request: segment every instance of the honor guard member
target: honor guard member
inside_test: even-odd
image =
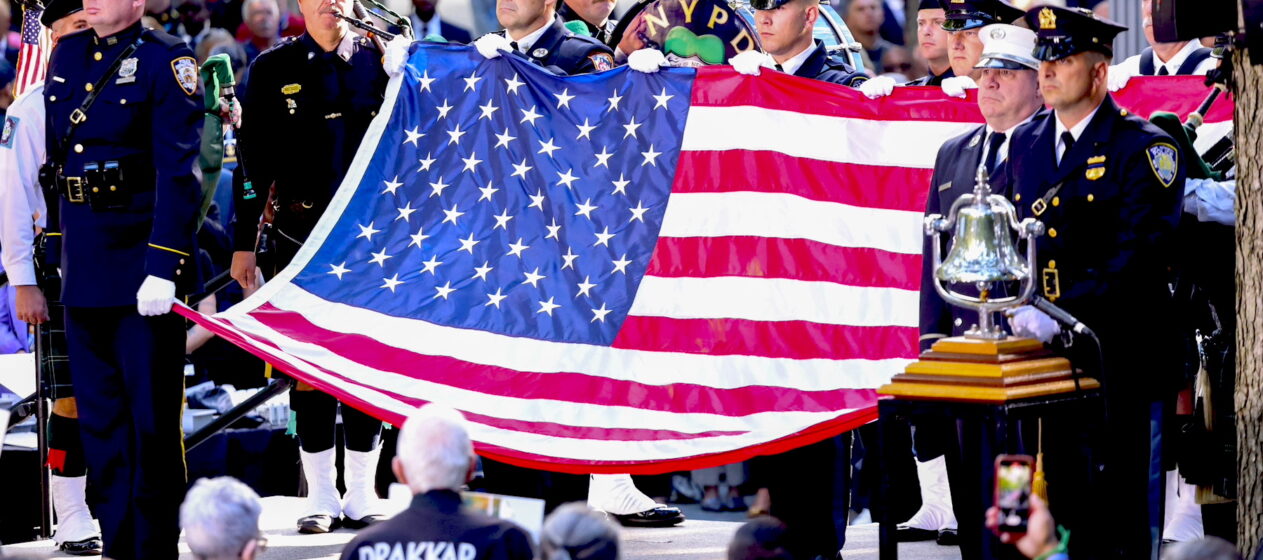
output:
[[[1152,11],[1152,0],[1139,0],[1142,8],[1142,25],[1145,38],[1150,45],[1139,53],[1110,68],[1109,75],[1109,91],[1116,91],[1126,86],[1131,77],[1139,76],[1194,75],[1205,75],[1218,66],[1219,60],[1211,56],[1212,49],[1203,47],[1200,41],[1194,40],[1171,42],[1157,42],[1154,33]]]
[[[942,26],[945,21],[945,12],[939,0],[922,0],[918,6],[916,22],[919,54],[929,63],[927,75],[904,85],[925,86],[941,86],[943,79],[954,76],[949,61],[947,50],[949,38]]]
[[[578,21],[586,27],[590,35],[612,49],[615,45],[610,44],[614,30],[618,26],[618,21],[610,17],[617,0],[558,0],[558,14],[561,19],[566,22]]]
[[[474,44],[485,58],[494,58],[502,50],[516,53],[556,73],[564,75],[575,75],[614,69],[613,51],[595,38],[577,34],[567,29],[557,11],[557,0],[497,0],[496,9],[498,19],[504,30],[482,36]]]
[[[1095,331],[1100,346],[1081,338],[1066,350],[1072,363],[1096,375],[1103,385],[1104,420],[1082,428],[1097,441],[1101,470],[1073,471],[1067,464],[1088,454],[1074,443],[1069,450],[1046,449],[1051,503],[1056,517],[1072,529],[1072,558],[1148,558],[1157,551],[1163,484],[1160,432],[1164,397],[1174,393],[1181,347],[1168,280],[1185,177],[1183,158],[1171,138],[1156,127],[1115,104],[1107,90],[1107,74],[1114,36],[1126,28],[1081,9],[1038,7],[1025,14],[1029,27],[1037,31],[1035,57],[1041,61],[1039,81],[1045,102],[1052,108],[1015,132],[1007,170],[1019,219],[1036,217],[1046,225],[1046,234],[1037,240],[1039,293]],[[1052,319],[1032,307],[1022,307],[1009,317],[1015,334],[1049,341],[1059,329]],[[1049,433],[1044,446],[1069,444],[1074,438]],[[1074,474],[1093,475],[1089,485]]]
[[[56,200],[61,243],[62,301],[65,307],[67,347],[90,483],[96,494],[105,557],[138,559],[178,557],[178,509],[185,487],[181,421],[185,332],[182,318],[169,312],[176,295],[197,290],[193,243],[201,191],[195,168],[203,115],[198,90],[198,68],[192,52],[182,41],[164,32],[141,28],[144,0],[84,0],[84,13],[92,30],[62,37],[50,60],[45,85],[47,162],[39,174],[50,205]]]
[[[1014,23],[1022,17],[1023,11],[1001,0],[946,0],[943,27],[948,33],[948,60],[953,76],[941,78],[940,85],[944,93],[950,97],[965,98],[967,89],[975,89],[979,71],[975,68],[981,56],[982,44],[978,34],[981,27],[998,23]],[[894,85],[893,79],[871,79],[869,85],[861,88],[868,97],[873,98],[889,95]]]
[[[978,64],[978,105],[986,124],[945,142],[939,149],[927,199],[926,215],[946,215],[960,196],[974,192],[979,166],[986,169],[991,193],[1010,197],[1002,168],[1006,164],[1014,131],[1040,113],[1044,105],[1038,82],[1039,61],[1033,57],[1036,34],[1028,29],[1006,24],[991,24],[978,30],[983,46]],[[984,514],[992,487],[980,488],[976,474],[985,467],[977,461],[991,461],[978,455],[977,434],[984,430],[969,428],[957,434],[935,423],[914,423],[913,444],[921,490],[922,507],[912,518],[898,526],[897,535],[903,541],[936,538],[941,542],[944,531],[956,532],[956,521],[960,520],[959,540],[962,558],[991,557],[991,551],[982,550]],[[935,341],[948,336],[961,336],[977,322],[977,315],[946,303],[934,288],[931,238],[925,237],[920,298],[920,350],[928,350]],[[944,468],[944,445],[960,441],[966,449],[960,456],[961,462]]]
[[[100,555],[101,539],[86,501],[86,465],[71,380],[65,355],[64,312],[57,299],[60,293],[56,269],[58,244],[48,242],[59,236],[49,230],[48,206],[39,181],[39,170],[46,159],[44,85],[38,84],[9,106],[0,140],[0,168],[7,171],[0,175],[0,250],[10,284],[15,286],[17,315],[21,321],[38,326],[44,342],[39,358],[50,366],[53,405],[48,424],[50,491],[58,526],[53,538],[60,551],[74,555]],[[49,29],[54,48],[62,36],[88,29],[81,0],[57,0],[48,4],[40,17],[41,23]],[[37,228],[44,232],[37,237]]]
[[[753,0],[750,5],[755,11],[755,22],[764,52],[753,50],[743,52],[733,57],[729,62],[737,72],[749,75],[759,75],[761,67],[772,68],[793,75],[857,88],[867,80],[867,76],[850,65],[843,54],[830,54],[822,42],[813,36],[814,25],[819,17],[819,3],[812,0]]]
[[[242,104],[243,119],[238,144],[248,183],[238,182],[236,200],[239,224],[234,230],[233,277],[249,290],[255,285],[257,224],[263,214],[265,200],[271,200],[274,217],[268,237],[274,268],[265,272],[271,277],[288,265],[331,200],[348,169],[366,131],[383,102],[387,76],[382,66],[382,52],[366,39],[352,32],[338,14],[351,13],[352,0],[299,0],[307,31],[298,37],[288,38],[256,57],[249,71],[251,80]],[[303,533],[326,533],[344,524],[354,529],[384,519],[375,488],[381,422],[350,406],[341,407],[346,452],[344,474],[346,493],[342,501],[336,488],[335,433],[339,402],[333,397],[301,383],[290,393],[308,494],[298,530]]]

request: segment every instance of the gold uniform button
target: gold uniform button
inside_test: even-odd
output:
[[[1021,194],[1019,193],[1017,194],[1015,194],[1014,199],[1015,202],[1020,202],[1021,200]]]
[[[184,265],[185,264],[185,260],[183,259],[179,259],[179,263],[180,265]]]
[[[1050,260],[1049,263],[1048,268],[1056,269],[1056,261],[1054,260]]]
[[[109,188],[110,191],[113,192],[117,191],[117,187],[115,185],[111,185]]]
[[[83,144],[76,144],[73,149],[77,153],[82,153],[84,149],[82,145]]]
[[[1092,194],[1088,194],[1086,198],[1088,202],[1090,202],[1094,201],[1094,195]]]
[[[86,83],[85,85],[85,89],[86,91],[91,92],[93,89],[93,85],[90,83]]]
[[[49,101],[55,102],[57,98],[56,96],[50,96],[49,99]]]
[[[1052,238],[1056,238],[1057,236],[1057,232],[1055,228],[1050,228],[1048,232],[1048,235]]]
[[[1126,116],[1128,115],[1128,111],[1124,109],[1120,110],[1120,115],[1125,117]]]
[[[1053,206],[1059,206],[1059,197],[1054,197],[1051,202]]]
[[[98,61],[102,60],[102,53],[96,51],[93,55],[94,60]]]
[[[93,193],[99,193],[99,188],[97,187],[93,187],[92,190]]]
[[[125,99],[120,99],[119,104],[121,105],[125,105],[127,102],[127,100]]]
[[[182,271],[179,269],[178,268],[175,272],[175,275],[180,275]]]

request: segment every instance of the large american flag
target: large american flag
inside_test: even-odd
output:
[[[28,0],[23,6],[23,21],[21,29],[21,44],[16,71],[17,75],[14,84],[14,98],[19,97],[31,88],[44,82],[51,46],[50,31],[39,22],[43,11],[42,7],[33,0]]]
[[[875,418],[875,390],[915,356],[921,215],[937,146],[980,121],[974,101],[945,100],[937,88],[909,88],[875,103],[848,89],[767,71],[760,78],[741,77],[725,67],[640,73],[627,69],[569,78],[556,77],[514,55],[488,61],[466,46],[417,46],[403,77],[395,79],[342,187],[294,263],[247,301],[212,318],[180,311],[323,391],[395,424],[425,401],[459,408],[469,419],[479,453],[511,463],[571,472],[661,472],[723,464],[803,445],[856,427]]]

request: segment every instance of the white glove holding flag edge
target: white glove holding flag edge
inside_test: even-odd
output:
[[[627,58],[627,65],[633,70],[644,73],[653,73],[658,72],[661,67],[666,66],[667,61],[662,51],[651,48],[645,48],[632,52]]]
[[[145,278],[137,292],[137,310],[141,316],[155,316],[164,314],[170,311],[175,301],[176,286],[172,281],[150,275]]]
[[[1115,92],[1124,88],[1134,76],[1128,67],[1122,64],[1110,66],[1107,73],[1107,87],[1110,92]]]
[[[1025,305],[1006,312],[1009,325],[1015,336],[1032,338],[1046,343],[1052,340],[1054,336],[1061,331],[1060,325],[1048,315],[1032,306]]]
[[[385,52],[383,56],[383,67],[388,76],[393,77],[402,74],[409,54],[409,48],[413,41],[403,33],[395,37],[386,44]]]
[[[888,76],[877,76],[864,81],[859,87],[860,92],[870,99],[875,99],[891,95],[896,84],[894,79]]]
[[[941,84],[941,88],[944,94],[950,97],[959,98],[963,98],[967,97],[966,90],[971,89],[977,89],[977,84],[973,79],[967,76],[953,76],[943,80]]]
[[[770,68],[774,68],[774,63],[770,55],[756,50],[747,50],[732,57],[728,61],[735,71],[744,75],[757,76],[761,74],[761,69],[765,67]]]
[[[479,38],[474,42],[474,46],[482,56],[488,59],[498,58],[500,55],[500,51],[511,52],[512,48],[509,40],[503,36],[496,33],[489,33]]]

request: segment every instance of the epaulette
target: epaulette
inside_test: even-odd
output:
[[[144,28],[142,31],[142,36],[147,43],[161,45],[169,49],[179,47],[183,47],[187,48],[187,43],[181,39],[172,35],[161,29],[155,28]]]

